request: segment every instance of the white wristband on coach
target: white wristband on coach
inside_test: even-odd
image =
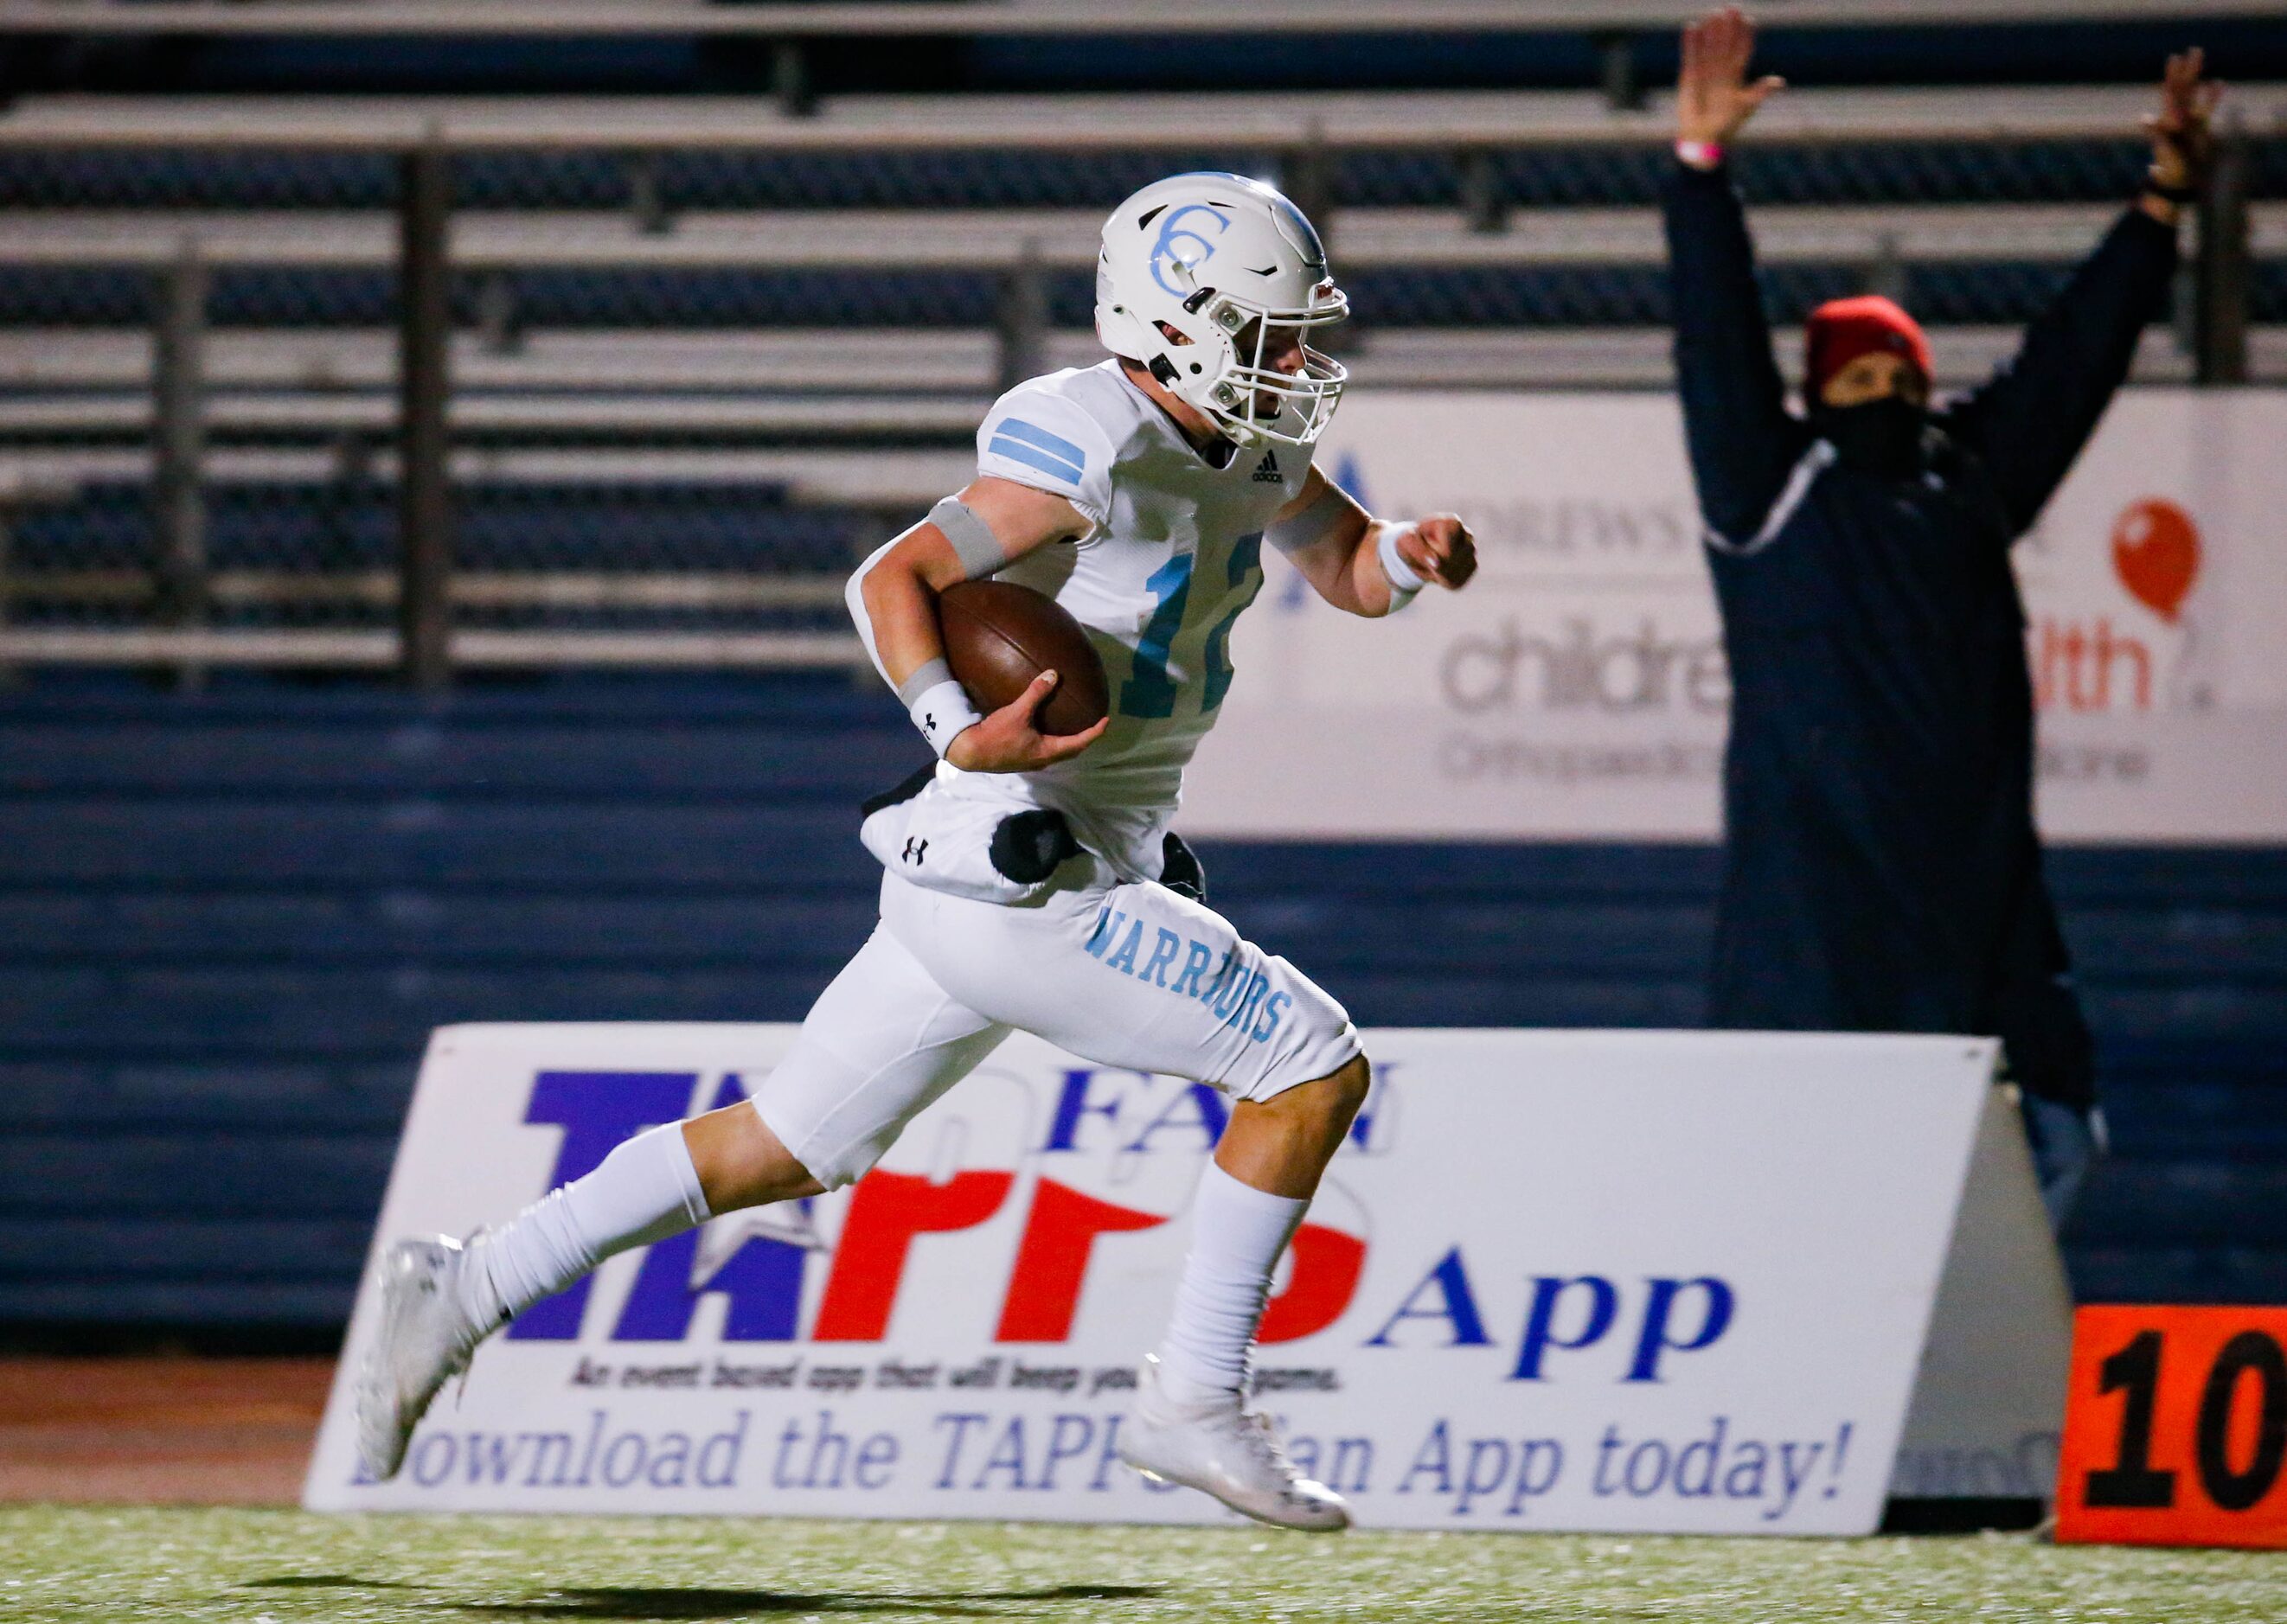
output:
[[[1391,612],[1405,607],[1427,583],[1424,579],[1406,563],[1398,549],[1397,537],[1414,529],[1411,524],[1385,524],[1381,526],[1377,547],[1377,557],[1390,587]]]

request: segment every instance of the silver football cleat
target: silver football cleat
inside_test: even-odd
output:
[[[1311,1532],[1335,1532],[1351,1525],[1348,1508],[1340,1495],[1318,1482],[1302,1477],[1286,1456],[1269,1418],[1238,1393],[1197,1405],[1180,1405],[1164,1394],[1157,1357],[1147,1355],[1136,1402],[1120,1430],[1118,1453],[1122,1461],[1147,1477],[1199,1489],[1247,1517],[1277,1526]]]
[[[465,1370],[474,1349],[491,1328],[472,1324],[460,1304],[459,1279],[470,1262],[470,1250],[459,1241],[442,1237],[400,1242],[389,1249],[380,1264],[381,1289],[378,1328],[367,1350],[358,1380],[356,1412],[360,1458],[365,1470],[375,1481],[388,1481],[400,1470],[411,1435],[436,1394],[449,1379]]]

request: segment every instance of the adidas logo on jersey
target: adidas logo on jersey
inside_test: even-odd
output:
[[[1275,453],[1267,451],[1251,477],[1253,482],[1264,483],[1282,483],[1283,477],[1275,459]]]

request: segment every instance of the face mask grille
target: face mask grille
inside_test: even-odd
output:
[[[1299,310],[1254,306],[1228,296],[1215,296],[1205,304],[1206,319],[1232,344],[1232,361],[1215,380],[1206,400],[1195,402],[1245,438],[1267,438],[1301,445],[1314,442],[1327,424],[1347,383],[1348,372],[1337,360],[1301,343],[1303,332],[1343,319],[1349,312],[1348,299],[1329,283],[1321,283],[1310,307]],[[1301,352],[1301,367],[1290,373],[1271,362],[1291,344]]]

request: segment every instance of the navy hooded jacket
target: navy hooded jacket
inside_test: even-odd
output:
[[[1961,1032],[1998,1035],[2028,1089],[2077,1106],[2093,1098],[2089,1047],[2041,871],[2031,806],[2032,701],[2010,551],[2063,478],[2127,372],[2140,333],[2164,308],[2175,262],[2175,233],[2140,210],[2128,210],[2024,337],[2019,355],[1967,398],[1932,412],[1924,474],[1899,481],[1848,468],[1785,404],[1741,203],[1726,174],[1676,165],[1666,200],[1680,392],[1734,690],[1724,791],[1727,847],[1710,993],[1713,1024],[1735,1028]]]

